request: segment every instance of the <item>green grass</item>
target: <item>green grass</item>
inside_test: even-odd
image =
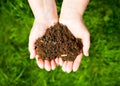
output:
[[[91,35],[91,41],[90,56],[88,57],[84,57],[81,63],[81,65],[78,71],[77,72],[73,72],[69,74],[68,73],[64,73],[61,69],[61,67],[58,67],[53,71],[48,72],[43,69],[43,70],[39,69],[36,64],[35,60],[30,60],[29,58],[28,45],[28,41],[29,33],[33,23],[34,18],[32,13],[29,7],[27,0],[1,0],[0,3],[0,86],[120,86],[120,8],[120,1],[118,0],[91,0],[85,13],[84,18],[85,23],[89,30]],[[59,15],[61,6],[60,8],[62,2],[61,0],[57,0],[57,5],[58,13]]]

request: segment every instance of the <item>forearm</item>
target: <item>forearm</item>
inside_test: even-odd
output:
[[[82,17],[87,6],[89,2],[89,0],[63,0],[62,8],[61,12],[60,17]]]
[[[28,0],[29,3],[35,18],[36,19],[42,20],[41,19],[43,20],[45,18],[48,20],[53,19],[57,19],[57,14],[55,0]]]

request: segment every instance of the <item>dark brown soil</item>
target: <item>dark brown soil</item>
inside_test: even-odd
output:
[[[74,61],[77,55],[81,53],[82,52],[82,48],[83,46],[81,40],[82,39],[77,38],[76,39],[68,29],[67,26],[66,26],[62,24],[58,23],[56,24],[55,25],[50,27],[51,28],[48,28],[44,36],[38,39],[35,43],[35,48],[37,55],[39,55],[42,59],[47,60],[51,60],[56,58],[57,57],[63,58],[61,59],[64,61]]]

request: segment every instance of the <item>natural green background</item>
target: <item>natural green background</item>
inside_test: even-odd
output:
[[[64,73],[61,69],[61,67],[58,67],[53,71],[48,72],[43,69],[43,70],[39,69],[36,64],[35,60],[30,60],[29,58],[28,45],[28,41],[29,33],[33,23],[34,18],[30,8],[29,7],[27,0],[0,0],[0,86],[120,86],[120,0],[91,0],[86,11],[84,15],[84,21],[90,32],[91,36],[91,41],[90,56],[88,57],[84,57],[82,60],[81,65],[78,71],[67,74],[69,73]],[[56,0],[57,3],[58,15],[60,12],[62,2],[62,0]]]

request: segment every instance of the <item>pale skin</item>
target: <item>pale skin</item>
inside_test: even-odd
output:
[[[62,6],[60,17],[59,22],[65,24],[76,38],[80,38],[82,39],[83,47],[83,53],[81,53],[76,57],[75,61],[65,61],[63,62],[60,58],[59,63],[62,67],[62,70],[69,73],[70,72],[73,70],[73,71],[77,71],[80,65],[80,63],[82,59],[82,55],[84,54],[85,56],[89,56],[89,52],[87,51],[89,51],[90,43],[90,35],[85,25],[82,20],[83,15],[86,8],[89,2],[89,0],[64,0]]]
[[[32,28],[31,31],[29,38],[29,45],[30,57],[32,60],[35,56],[38,65],[40,68],[44,68],[48,71],[53,70],[55,69],[57,65],[61,65],[64,72],[66,72],[70,73],[72,71],[77,71],[80,65],[80,64],[82,57],[83,54],[86,56],[88,56],[89,55],[88,50],[89,52],[90,42],[90,35],[87,29],[82,20],[82,17],[87,6],[89,2],[89,0],[63,0],[63,2],[60,16],[59,21],[61,23],[65,24],[76,38],[81,38],[83,43],[83,53],[80,54],[78,55],[74,61],[65,61],[63,62],[61,58],[56,58],[56,59],[51,61],[43,60],[39,57],[41,56],[36,55],[34,48],[34,44],[35,42],[38,38],[43,36],[46,30],[46,28],[51,27],[49,26],[53,25],[58,22],[58,18],[56,9],[55,0],[28,0],[29,3],[35,17],[34,23]]]
[[[43,36],[47,28],[51,26],[52,25],[53,25],[58,22],[57,10],[56,9],[55,0],[28,0],[28,1],[33,12],[35,18],[33,26],[30,33],[29,40],[29,45],[30,57],[32,60],[35,56],[38,65],[41,69],[44,68],[48,71],[53,70],[54,70],[57,65],[55,61],[55,60],[50,61],[46,60],[42,60],[40,56],[36,55],[35,49],[34,48],[34,44],[35,42],[38,38]]]

